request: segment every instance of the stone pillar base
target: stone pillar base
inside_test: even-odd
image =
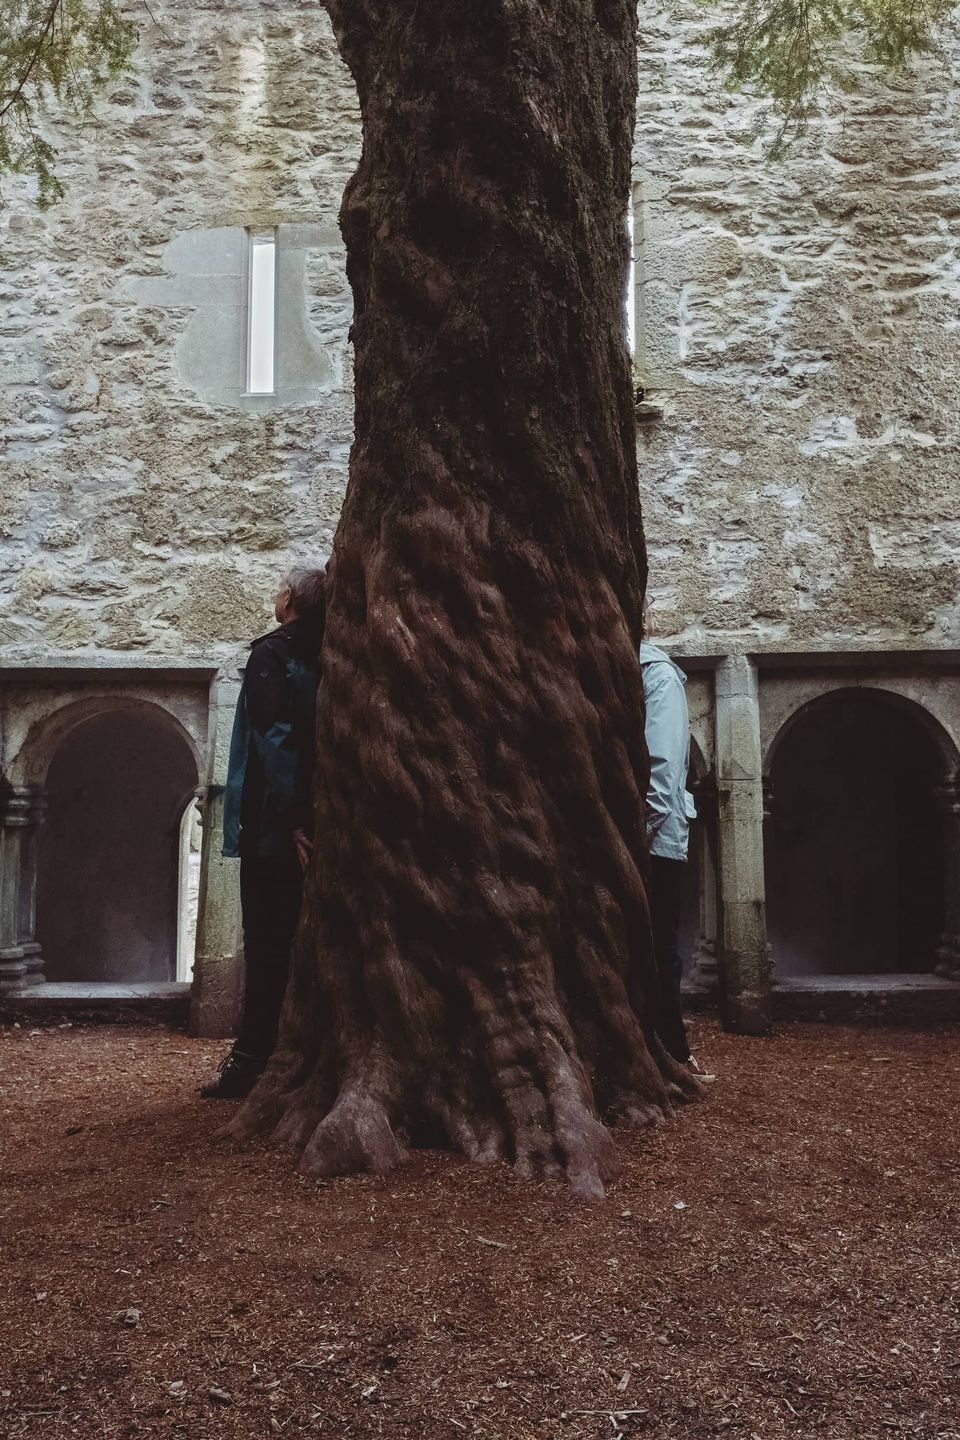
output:
[[[27,968],[26,983],[31,984],[38,984],[44,981],[42,949],[38,942],[31,941],[21,943],[25,963]]]
[[[942,978],[960,982],[960,935],[952,933],[941,936],[941,941],[935,953],[936,962],[934,966],[934,973]]]
[[[690,988],[706,996],[714,997],[719,993],[720,976],[716,942],[703,936],[694,948],[691,958],[690,972],[687,981]]]
[[[32,983],[37,983],[43,976],[37,976],[32,979],[29,964],[29,957],[25,956],[23,946],[14,945],[0,948],[0,992],[6,993],[19,991]]]

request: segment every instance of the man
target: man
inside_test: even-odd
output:
[[[666,1048],[677,1061],[699,1070],[691,1056],[682,1015],[681,993],[682,963],[678,948],[682,891],[688,852],[689,822],[696,814],[691,795],[686,791],[690,738],[684,674],[667,654],[644,639],[640,651],[645,707],[645,731],[651,766],[646,812],[651,866],[650,903],[655,955],[660,985],[660,1035]],[[644,612],[646,635],[653,633],[649,603]]]
[[[325,617],[325,574],[321,570],[298,567],[287,575],[276,598],[275,613],[279,628],[253,641],[235,716],[224,805],[224,856],[239,857],[245,972],[245,989],[240,1032],[216,1079],[201,1089],[207,1099],[238,1099],[248,1094],[274,1049],[301,904],[303,877],[311,849],[315,716],[319,660]]]

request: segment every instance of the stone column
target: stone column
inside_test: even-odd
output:
[[[746,656],[729,656],[719,665],[716,684],[716,760],[718,812],[720,955],[722,972],[724,1020],[729,1028],[745,1033],[764,1034],[770,1030],[772,1010],[770,968],[766,931],[763,848],[763,783],[757,670]]]
[[[235,669],[218,675],[211,686],[207,781],[202,793],[202,836],[197,928],[190,1027],[193,1034],[214,1038],[228,1038],[236,1033],[242,988],[239,892],[239,862],[221,857],[224,784],[226,780],[233,717],[241,679]]]
[[[19,940],[26,966],[25,983],[34,984],[43,981],[43,965],[41,947],[36,937],[36,917],[40,839],[46,813],[47,797],[45,788],[37,783],[24,788],[30,791],[30,822],[22,833],[19,899]]]
[[[945,885],[944,900],[944,928],[937,945],[934,972],[941,977],[960,982],[960,772],[953,772],[933,793],[942,824]]]
[[[698,830],[697,838],[699,866],[699,934],[693,950],[690,983],[692,989],[714,997],[719,989],[717,890],[717,879],[715,853],[716,843],[717,793],[715,780],[712,774],[690,784],[699,818],[694,823]]]
[[[38,793],[36,786],[13,786],[6,795],[0,826],[0,991],[18,990],[42,979],[38,945],[34,937],[36,867],[34,838],[31,833],[35,824]]]
[[[195,790],[193,798],[181,818],[179,835],[178,872],[178,887],[179,909],[178,915],[176,979],[181,982],[187,977],[185,972],[192,974],[196,937],[198,913],[196,903],[199,898],[199,871],[194,877],[192,859],[196,852],[191,843],[194,824],[200,825],[200,842],[202,847],[202,818],[206,787],[200,786]]]

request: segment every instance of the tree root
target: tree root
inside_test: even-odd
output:
[[[578,1065],[564,1055],[545,1089],[528,1074],[521,1082],[513,1075],[508,1096],[501,1092],[500,1116],[464,1107],[464,1096],[425,1085],[418,1096],[404,1095],[402,1086],[385,1095],[382,1075],[353,1073],[332,1100],[315,1072],[301,1083],[302,1068],[289,1053],[277,1056],[239,1111],[220,1133],[226,1138],[247,1141],[258,1136],[298,1154],[300,1173],[321,1178],[357,1173],[385,1174],[406,1162],[411,1148],[431,1144],[451,1149],[475,1163],[510,1162],[518,1176],[531,1180],[564,1182],[575,1199],[586,1202],[600,1201],[618,1173],[617,1129],[649,1128],[667,1122],[677,1105],[699,1100],[705,1092],[692,1075],[668,1056],[655,1039],[652,1046],[664,1071],[657,1101],[620,1096],[611,1130],[595,1112]]]
[[[299,1167],[302,1173],[318,1177],[327,1177],[358,1172],[386,1173],[403,1162],[406,1153],[392,1130],[386,1108],[362,1089],[352,1085],[340,1093],[332,1110],[316,1128],[302,1152]]]

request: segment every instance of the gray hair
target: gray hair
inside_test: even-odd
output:
[[[325,613],[325,600],[326,574],[324,569],[302,564],[297,564],[290,568],[281,583],[280,590],[287,593],[291,606],[301,618],[322,623]]]

